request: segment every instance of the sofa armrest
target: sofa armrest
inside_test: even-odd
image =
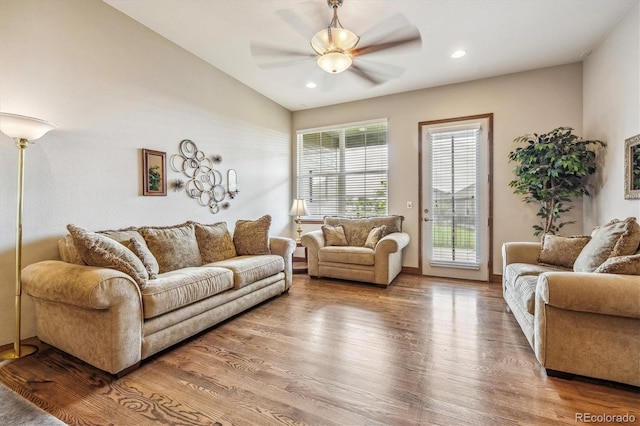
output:
[[[112,269],[73,264],[55,260],[46,260],[29,265],[23,270],[22,279],[25,292],[33,298],[44,300],[51,302],[68,304],[83,308],[100,310],[107,309],[120,304],[126,300],[137,299],[142,304],[139,288],[132,278],[126,274]]]
[[[395,252],[400,251],[410,243],[410,237],[408,233],[400,232],[394,232],[383,237],[378,243],[375,248],[375,255],[378,256],[379,254],[384,255]]]
[[[537,283],[536,294],[539,298],[539,302],[562,309],[592,313],[633,318],[640,318],[640,277],[629,275],[565,272],[548,272],[540,275]]]
[[[537,242],[507,242],[502,245],[503,268],[503,272],[507,265],[514,263],[518,263],[537,264],[541,250],[541,243]]]
[[[269,242],[271,253],[283,257],[285,265],[285,286],[287,290],[291,287],[293,276],[292,261],[293,254],[296,248],[296,244],[295,241],[289,238],[281,237],[270,237]]]

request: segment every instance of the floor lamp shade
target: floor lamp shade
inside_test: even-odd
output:
[[[21,321],[21,303],[22,285],[21,280],[22,258],[22,228],[24,173],[24,165],[25,151],[30,141],[36,140],[57,127],[51,123],[39,119],[8,113],[0,113],[0,132],[14,139],[18,152],[18,184],[17,195],[15,275],[15,319],[14,346],[12,350],[8,350],[0,353],[0,359],[16,359],[33,353],[38,349],[34,346],[20,344]]]

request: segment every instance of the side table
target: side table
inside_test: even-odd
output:
[[[307,248],[302,245],[302,244],[298,242],[296,247],[304,247],[304,257],[299,257],[293,256],[292,261],[293,263],[292,268],[294,274],[306,273],[308,272],[307,257]]]

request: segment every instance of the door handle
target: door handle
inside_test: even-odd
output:
[[[425,207],[424,212],[425,215],[423,219],[426,222],[432,221],[431,220],[428,215],[429,211],[429,210],[430,209],[426,208]]]

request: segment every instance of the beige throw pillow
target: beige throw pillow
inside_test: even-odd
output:
[[[381,238],[385,235],[386,226],[382,225],[384,226],[376,227],[372,228],[369,233],[365,242],[364,246],[369,248],[374,249],[377,244]]]
[[[159,271],[159,265],[147,246],[143,237],[134,226],[127,228],[116,230],[109,230],[97,231],[98,234],[101,234],[113,239],[118,242],[125,245],[136,254],[147,268],[149,272],[156,276]],[[131,238],[133,238],[140,243],[136,248],[136,250],[132,249],[132,245],[130,243]]]
[[[589,236],[581,236],[565,237],[549,234],[545,234],[542,240],[542,247],[538,262],[541,264],[569,269],[573,267],[575,261],[583,249],[592,238]]]
[[[321,228],[322,230],[326,246],[348,246],[348,243],[345,234],[343,225],[338,225],[334,226],[330,225],[323,225]]]
[[[630,275],[640,275],[640,253],[632,255],[611,257],[598,267],[594,272],[599,273],[619,274]]]
[[[144,242],[145,241],[141,242],[133,237],[126,241],[120,243],[124,245],[129,249],[140,259],[148,273],[150,279],[158,279],[158,264],[156,260],[153,256]]]
[[[221,222],[209,225],[205,225],[194,222],[196,237],[203,263],[205,264],[232,258],[236,256],[236,251],[232,237],[227,228],[226,223]]]
[[[159,266],[159,273],[162,273],[188,267],[202,266],[202,262],[193,224],[185,223],[180,225],[161,227],[143,227],[139,228],[139,232],[144,238],[149,249],[157,261]]]
[[[253,255],[270,254],[269,239],[269,230],[271,222],[271,215],[266,215],[254,221],[248,220],[240,220],[236,221],[233,237],[233,242],[237,255]]]
[[[86,264],[90,266],[103,267],[117,270],[130,276],[138,285],[142,290],[146,286],[149,276],[147,271],[139,258],[125,246],[106,236],[97,233],[91,232],[83,228],[70,224],[66,226],[70,233],[76,247],[81,256]]]
[[[633,230],[637,224],[634,218],[629,218],[624,221],[613,220],[597,229],[592,233],[592,238],[582,251],[574,263],[573,270],[576,272],[593,272],[610,257],[617,255],[626,255],[633,254],[631,247],[631,239],[633,234]]]

